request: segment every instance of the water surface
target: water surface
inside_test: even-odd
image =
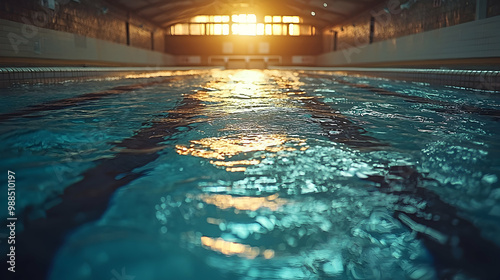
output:
[[[41,86],[35,89],[15,88],[5,93],[12,106],[2,105],[2,113],[6,114],[90,92],[102,91],[126,84],[148,84],[61,108],[37,107],[35,111],[3,121],[1,128],[2,170],[13,170],[18,174],[17,203],[26,232],[45,229],[29,225],[54,223],[61,235],[49,271],[49,279],[434,279],[451,276],[469,279],[496,277],[495,259],[500,253],[500,141],[499,118],[500,100],[497,96],[457,89],[361,77],[292,71],[216,70],[152,84],[150,79],[135,79],[67,85]],[[483,256],[470,263],[477,252]],[[33,244],[43,243],[44,238],[39,237]],[[0,199],[6,201],[6,194],[2,192]]]

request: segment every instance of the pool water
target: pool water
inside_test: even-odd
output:
[[[19,274],[32,276],[46,274],[48,279],[438,279],[498,279],[500,271],[496,266],[500,258],[500,96],[458,89],[348,75],[341,73],[266,70],[212,70],[173,76],[10,88],[2,93],[3,102],[0,108],[2,169],[16,172],[16,212],[19,219],[17,229]],[[8,201],[5,190],[0,195],[1,201]],[[23,268],[22,263],[38,263]],[[2,241],[2,256],[7,249]]]

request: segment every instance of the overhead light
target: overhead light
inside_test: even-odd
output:
[[[313,11],[311,11],[311,15],[314,16],[317,14]]]
[[[328,5],[326,2],[322,4],[324,5],[323,6],[326,8]]]

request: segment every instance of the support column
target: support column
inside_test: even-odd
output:
[[[338,37],[338,31],[334,31],[333,34],[333,51],[337,51]]]
[[[130,12],[127,12],[127,19],[125,23],[126,24],[125,28],[126,26],[126,44],[129,45],[130,45],[130,22],[129,24],[130,20]]]
[[[129,45],[130,45],[130,32],[129,27],[129,23],[128,21],[124,24],[126,24],[126,44]]]
[[[155,48],[154,43],[155,45],[154,38],[154,31],[151,31],[151,50],[155,50]]]
[[[374,41],[375,25],[375,18],[372,16],[370,20],[370,29],[369,42],[371,45]]]
[[[476,13],[475,20],[485,19],[487,16],[487,6],[488,0],[476,0]]]

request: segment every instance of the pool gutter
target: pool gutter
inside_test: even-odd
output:
[[[223,67],[213,66],[208,67],[0,67],[0,88],[3,88],[18,84],[44,84],[57,83],[69,81],[83,81],[95,79],[116,78],[124,78],[136,75],[139,77],[139,75],[162,76],[169,76],[169,72],[182,71],[191,71],[215,69],[223,69]]]
[[[294,67],[270,66],[269,69],[286,70],[308,71],[317,72],[333,72],[352,74],[356,74],[366,76],[408,81],[456,87],[473,89],[488,92],[500,92],[500,70],[470,70],[448,69],[434,69],[412,68],[376,68],[354,67]]]

